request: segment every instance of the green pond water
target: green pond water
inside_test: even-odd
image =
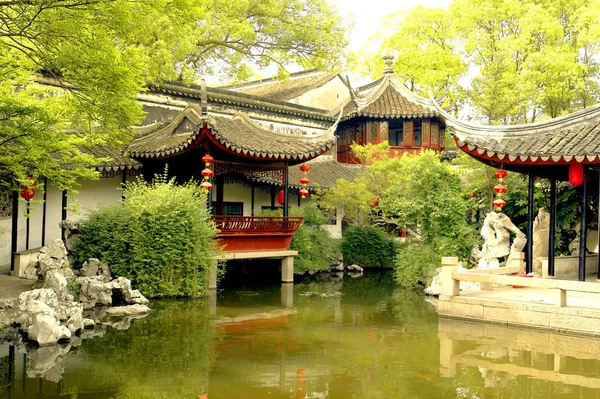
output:
[[[372,272],[358,278],[344,277],[343,281],[300,281],[290,290],[277,285],[259,287],[250,285],[224,289],[215,299],[153,301],[151,316],[133,321],[98,327],[94,333],[101,336],[83,340],[79,346],[69,345],[38,349],[21,345],[0,344],[0,398],[190,398],[195,399],[244,398],[344,398],[600,398],[600,339],[555,334],[438,318],[434,306],[420,294],[396,288],[390,275]]]

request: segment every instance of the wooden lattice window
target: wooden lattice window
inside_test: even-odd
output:
[[[8,193],[4,192],[0,192],[0,219],[4,219],[11,218],[12,216],[12,206],[11,195]]]

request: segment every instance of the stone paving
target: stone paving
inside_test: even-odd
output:
[[[29,280],[7,275],[0,275],[0,300],[11,299],[16,299],[21,292],[27,291],[32,289],[32,287],[36,281],[34,280]]]

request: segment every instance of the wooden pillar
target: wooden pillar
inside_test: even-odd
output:
[[[41,237],[41,246],[45,246],[46,230],[47,205],[47,179],[45,176],[43,183],[43,201],[42,216]]]
[[[12,216],[11,239],[11,258],[10,271],[13,272],[14,270],[14,258],[15,254],[18,250],[18,230],[19,202],[18,198],[19,194],[16,190],[12,194]]]
[[[122,184],[121,188],[122,192],[121,200],[124,201],[125,199],[125,188],[127,180],[127,178],[126,169],[123,169],[122,172],[122,179],[121,184]]]
[[[597,265],[598,269],[597,270],[597,282],[600,282],[600,208],[598,208],[596,209],[599,209],[598,214],[598,240],[599,240],[598,244],[598,248]],[[600,207],[600,168],[599,167],[598,173],[599,195],[598,197],[599,201],[598,206]]]
[[[529,171],[528,184],[528,199],[527,240],[527,252],[526,269],[526,273],[531,273],[533,266],[533,235],[534,213],[534,177],[531,171]]]
[[[275,204],[276,190],[276,186],[272,185],[274,186],[271,186],[271,208],[272,210],[275,209]]]
[[[62,200],[61,219],[62,221],[66,221],[67,217],[67,208],[68,204],[67,197],[67,191],[63,189],[62,194]],[[66,228],[62,226],[61,233],[61,237],[63,241],[66,240]]]
[[[30,209],[31,211],[30,204],[30,200],[26,200],[26,232],[25,249],[29,251],[30,235]]]
[[[288,179],[288,164],[286,161],[285,165],[284,174],[284,188],[283,186],[284,193],[283,217],[287,217],[289,212],[288,193],[288,188],[289,184]]]
[[[216,215],[224,215],[224,180],[223,176],[217,176],[216,179],[217,199],[216,197],[217,204]]]
[[[579,255],[579,271],[578,275],[579,281],[585,281],[586,269],[586,251],[587,231],[586,226],[587,222],[586,218],[587,200],[587,181],[586,183],[587,171],[585,166],[583,172],[583,182],[581,186],[581,194],[580,203],[581,211],[580,232]]]
[[[251,216],[254,216],[255,212],[254,210],[255,206],[255,187],[253,183],[252,182],[251,189]]]
[[[556,217],[556,178],[552,177],[550,183],[551,181],[550,196],[550,212],[549,229],[548,252],[548,276],[555,276],[555,239]]]

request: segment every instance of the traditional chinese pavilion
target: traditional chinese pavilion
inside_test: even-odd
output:
[[[388,141],[390,145],[390,156],[401,156],[405,153],[418,153],[423,147],[441,151],[445,150],[445,123],[441,113],[438,109],[439,101],[421,97],[409,90],[394,75],[392,67],[393,57],[389,56],[383,56],[386,66],[383,73],[383,77],[367,85],[350,90],[351,99],[344,105],[342,119],[337,131],[338,140],[337,155],[338,161],[344,163],[356,163],[360,162],[352,155],[351,144],[356,143],[363,145],[367,143],[375,144]]]
[[[300,226],[301,218],[288,216],[288,168],[301,164],[324,153],[333,147],[335,124],[319,135],[309,137],[274,132],[257,125],[246,114],[238,113],[231,118],[209,115],[206,109],[191,103],[167,125],[146,133],[133,140],[126,150],[126,155],[141,162],[144,175],[151,176],[164,170],[167,165],[169,174],[184,182],[194,178],[198,181],[207,180],[203,185],[211,191],[210,201],[215,213],[214,219],[220,231],[219,236],[226,252],[242,252],[287,250],[295,231]],[[251,182],[266,179],[279,181],[284,188],[283,217],[262,216],[226,215],[225,210],[224,192],[227,180]]]
[[[596,105],[562,117],[525,125],[499,126],[484,126],[467,123],[453,118],[440,109],[448,127],[460,149],[480,161],[495,168],[518,172],[529,175],[527,251],[527,271],[532,272],[532,259],[534,208],[534,178],[548,178],[551,183],[551,193],[548,268],[549,275],[554,277],[554,265],[555,261],[554,246],[556,219],[556,182],[563,180],[580,187],[580,221],[579,268],[578,272],[579,280],[584,282],[586,274],[586,243],[587,239],[586,218],[587,201],[590,188],[597,192],[599,182],[600,160],[600,105]]]

